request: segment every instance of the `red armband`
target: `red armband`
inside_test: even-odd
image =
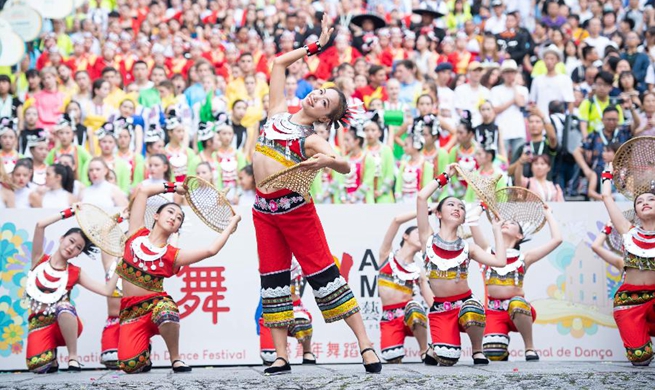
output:
[[[310,56],[314,55],[320,52],[321,50],[321,46],[319,42],[317,41],[318,42],[311,43],[305,46],[306,52],[307,50],[307,55]]]
[[[167,182],[165,183],[164,184],[165,192],[170,193],[172,193],[176,191],[176,187],[177,183],[173,182]]]
[[[603,171],[601,175],[601,182],[603,183],[607,180],[613,180],[613,173],[609,171]]]
[[[600,231],[604,234],[607,235],[611,234],[612,231],[612,227],[609,225],[605,225],[603,229]]]
[[[71,217],[75,214],[73,208],[69,208],[69,209],[62,210],[60,213],[62,217],[62,219],[66,219]]]
[[[120,224],[121,223],[124,221],[123,217],[122,217],[119,215],[118,217],[117,215],[116,222]]]
[[[442,187],[446,185],[449,181],[449,177],[447,173],[443,172],[434,179],[439,183],[439,185]]]

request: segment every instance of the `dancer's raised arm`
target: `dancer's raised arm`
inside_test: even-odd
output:
[[[631,223],[625,217],[614,200],[612,194],[613,164],[609,163],[606,169],[601,175],[602,187],[602,198],[614,226],[621,235],[625,234],[631,229]]]

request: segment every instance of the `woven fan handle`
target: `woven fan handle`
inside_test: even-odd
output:
[[[226,205],[228,206],[233,216],[236,215],[236,214],[232,206],[227,197],[227,194],[230,190],[230,188],[227,188],[219,192],[219,196],[217,199],[217,203],[220,207],[221,201]]]

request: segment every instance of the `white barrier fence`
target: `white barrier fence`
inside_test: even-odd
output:
[[[620,284],[620,274],[595,256],[589,246],[608,216],[601,203],[560,203],[551,205],[564,236],[564,243],[553,253],[530,268],[525,279],[526,297],[538,310],[533,339],[543,360],[625,360],[624,350],[612,316],[612,295]],[[165,281],[166,291],[178,302],[181,313],[181,358],[191,365],[260,364],[258,334],[259,280],[254,232],[250,207],[238,208],[243,218],[238,230],[218,255],[186,269],[182,274]],[[379,319],[381,304],[377,296],[377,272],[382,262],[378,257],[378,248],[392,217],[411,208],[406,205],[317,206],[332,253],[358,300],[371,338],[379,349]],[[25,353],[27,330],[27,309],[20,301],[29,265],[33,230],[37,220],[55,210],[3,210],[0,220],[0,370],[25,369]],[[303,301],[314,317],[313,349],[320,363],[361,362],[356,340],[344,322],[326,325],[313,299],[311,287],[303,290]],[[100,338],[106,317],[106,299],[76,286],[72,297],[85,327],[79,341],[80,360],[87,367],[99,367]],[[217,236],[187,208],[187,215],[179,242],[181,248],[199,247],[207,244]],[[75,218],[48,227],[46,234],[46,247],[50,254],[64,232],[75,225]],[[91,259],[83,255],[72,261],[98,280],[102,280],[104,273],[100,259]],[[155,365],[170,365],[163,339],[156,337],[153,344],[153,361]],[[484,295],[482,277],[476,264],[472,262],[469,279],[473,291],[479,298]],[[523,344],[519,334],[513,334],[510,346],[511,359],[523,360]],[[407,339],[406,361],[419,361],[418,346],[414,339]],[[544,242],[550,237],[546,227],[524,247],[529,248]],[[301,352],[295,340],[289,339],[291,361],[302,360]],[[470,360],[471,351],[467,336],[463,338],[462,361]],[[66,361],[66,348],[59,348],[59,360]],[[491,236],[489,223],[484,222],[482,228]]]

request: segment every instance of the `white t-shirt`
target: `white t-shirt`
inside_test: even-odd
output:
[[[492,15],[485,23],[485,31],[490,32],[494,34],[499,34],[506,30],[506,15],[502,14],[500,18],[498,17],[492,11]]]
[[[526,138],[525,120],[519,107],[515,103],[497,116],[495,122],[501,128],[504,140],[521,138],[522,139]],[[514,99],[515,89],[507,87],[503,84],[495,87],[491,89],[490,99],[494,107],[498,107]],[[526,87],[520,86],[517,91],[527,100],[529,93]]]
[[[479,107],[483,101],[490,99],[490,90],[480,84],[475,90],[468,84],[462,84],[455,89],[455,108],[461,110],[469,110],[472,114],[472,125],[475,127],[481,124],[482,120],[481,115],[479,111]]]
[[[571,78],[565,75],[557,75],[553,77],[549,77],[546,75],[542,75],[536,77],[533,81],[530,92],[530,101],[535,102],[543,114],[547,115],[549,114],[548,107],[550,102],[556,100],[567,102],[574,102],[573,86]]]
[[[455,108],[455,92],[451,89],[447,87],[437,87],[437,93],[439,105],[439,110],[449,110],[452,115],[456,115]]]
[[[584,42],[591,46],[593,46],[597,50],[599,57],[600,58],[604,58],[604,55],[605,49],[611,42],[609,39],[603,36],[598,36],[597,38],[593,38],[589,37],[584,40]]]

